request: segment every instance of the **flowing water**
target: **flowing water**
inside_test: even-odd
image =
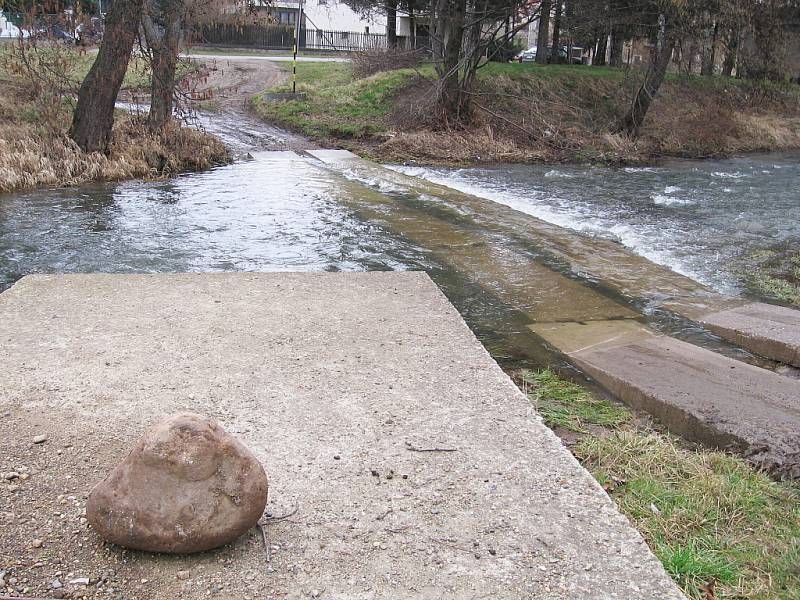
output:
[[[496,201],[555,224],[591,235],[614,239],[641,255],[725,293],[737,294],[742,291],[737,267],[740,259],[769,246],[800,245],[800,154],[769,154],[718,160],[694,161],[675,161],[655,167],[612,168],[560,166],[511,166],[459,169],[435,169],[416,167],[396,167],[401,171]]]
[[[29,273],[236,271],[343,271],[424,269],[434,278],[495,357],[520,359],[537,366],[552,362],[553,356],[526,326],[539,315],[591,320],[598,310],[610,318],[631,318],[632,307],[591,283],[558,275],[536,250],[496,230],[465,220],[458,208],[429,196],[423,200],[349,180],[315,161],[292,153],[255,152],[253,158],[209,171],[157,182],[138,181],[35,191],[0,196],[0,291]],[[794,157],[778,155],[696,163],[676,163],[651,169],[615,169],[519,166],[457,170],[406,168],[399,169],[481,195],[563,226],[617,239],[637,252],[726,291],[737,290],[736,276],[725,267],[736,254],[800,236],[800,198],[793,186],[800,174],[800,162]],[[576,291],[591,288],[583,303],[576,302]],[[742,351],[727,349],[728,353],[742,357]]]

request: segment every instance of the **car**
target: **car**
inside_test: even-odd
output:
[[[535,62],[536,59],[537,49],[536,47],[532,47],[523,51],[514,57],[514,60],[521,63],[526,62]]]

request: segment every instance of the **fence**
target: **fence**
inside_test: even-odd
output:
[[[217,46],[243,47],[273,50],[291,50],[294,45],[295,33],[293,28],[279,25],[267,25],[215,23],[203,27],[196,42]],[[300,50],[336,51],[363,51],[388,47],[386,35],[355,32],[335,31],[302,28],[300,32]],[[402,49],[428,49],[430,39],[422,36],[412,37],[397,36],[398,47]]]

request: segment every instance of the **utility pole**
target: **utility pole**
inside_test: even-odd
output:
[[[296,71],[297,57],[300,41],[301,22],[303,10],[303,0],[298,0],[298,11],[296,16],[295,29],[295,40],[293,52],[292,81],[292,94],[296,93]]]

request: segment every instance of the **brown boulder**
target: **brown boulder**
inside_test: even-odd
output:
[[[191,412],[168,416],[147,430],[127,458],[93,489],[87,503],[87,519],[97,532],[108,541],[129,548],[155,552],[188,553],[206,550],[231,542],[254,526],[263,513],[267,499],[267,477],[260,463],[249,450],[214,421]]]

